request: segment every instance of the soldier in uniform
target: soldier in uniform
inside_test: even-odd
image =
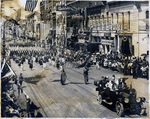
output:
[[[67,76],[65,71],[63,67],[61,75],[61,84],[64,85],[66,81]]]
[[[89,71],[88,67],[85,67],[84,72],[84,79],[86,85],[88,82],[88,71]]]
[[[23,78],[22,72],[21,74],[20,72],[19,81],[20,86],[22,86]]]

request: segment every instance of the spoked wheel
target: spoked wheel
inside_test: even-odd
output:
[[[102,105],[102,98],[101,94],[99,94],[97,99],[100,105],[101,103]]]
[[[143,104],[142,103],[141,108],[138,113],[140,114],[138,115],[146,115],[146,106]]]
[[[123,104],[118,101],[116,103],[116,111],[117,115],[121,117],[122,116],[124,115],[124,109]]]

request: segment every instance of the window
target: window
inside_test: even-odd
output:
[[[128,11],[128,30],[130,30],[130,11]]]
[[[103,26],[102,30],[105,30],[104,18],[104,15],[102,15],[103,22],[102,23],[102,28]]]
[[[117,25],[118,23],[118,13],[116,13],[117,17]]]
[[[146,14],[146,19],[149,19],[149,11],[147,9]]]
[[[146,19],[149,19],[149,11],[147,9],[146,14]],[[149,28],[149,25],[147,23],[146,25],[146,30],[150,29]]]
[[[123,24],[122,28],[124,31],[124,13],[122,13],[122,26]]]
[[[112,18],[112,31],[113,29],[113,14],[111,14]]]
[[[107,20],[106,23],[107,21],[106,25],[107,23],[106,30],[109,30],[109,13],[108,12],[106,13],[107,17]]]

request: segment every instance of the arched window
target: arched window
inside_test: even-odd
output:
[[[149,19],[149,11],[147,9],[146,14],[146,19]],[[147,23],[146,26],[146,30],[149,29],[149,25]]]
[[[149,19],[149,11],[147,9],[146,14],[146,19]]]

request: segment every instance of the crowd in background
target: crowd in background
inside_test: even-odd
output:
[[[100,54],[97,54],[96,57],[96,65],[98,69],[101,66],[105,68],[109,68],[114,71],[118,71],[124,74],[125,75],[133,75],[133,78],[141,77],[145,77],[148,78],[149,63],[148,62],[146,58],[149,56],[145,54],[143,54],[145,55],[140,57],[130,56],[124,56],[116,52],[111,52],[109,53],[104,55]]]

